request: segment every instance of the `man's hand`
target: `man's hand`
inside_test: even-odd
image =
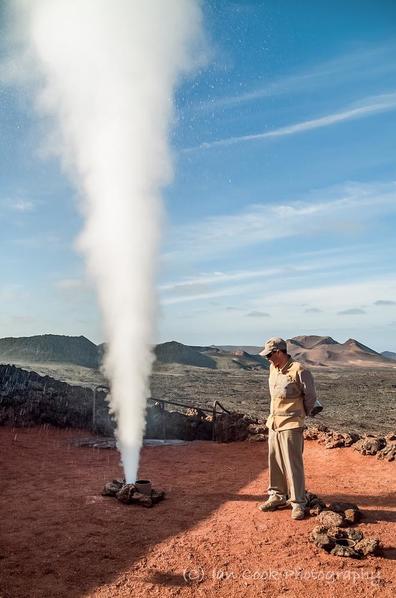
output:
[[[310,417],[314,417],[322,411],[323,411],[323,407],[319,401],[317,399],[309,415]]]

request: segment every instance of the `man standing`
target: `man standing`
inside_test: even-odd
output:
[[[310,414],[316,402],[316,395],[314,381],[311,373],[302,364],[293,360],[287,352],[286,340],[276,337],[268,340],[260,354],[270,361],[269,385],[271,398],[270,414],[266,423],[269,430],[269,475],[268,500],[258,507],[263,511],[272,511],[287,504],[287,498],[292,507],[292,519],[304,519],[306,502],[305,493],[305,483],[303,457],[303,433],[305,416]]]

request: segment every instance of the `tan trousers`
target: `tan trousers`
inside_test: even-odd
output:
[[[293,507],[298,505],[305,506],[306,502],[305,493],[305,483],[303,457],[303,449],[304,445],[303,428],[296,428],[292,429],[278,431],[269,429],[269,457],[268,461],[269,471],[269,481],[268,494],[271,495],[275,494],[283,498],[288,498]]]

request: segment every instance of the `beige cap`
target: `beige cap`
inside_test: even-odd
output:
[[[279,337],[274,337],[267,340],[262,351],[258,354],[261,356],[265,356],[265,357],[271,353],[271,352],[276,350],[287,351],[287,345],[285,340]]]

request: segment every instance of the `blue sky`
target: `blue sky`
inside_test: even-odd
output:
[[[181,83],[176,96],[176,117],[171,138],[175,172],[172,184],[163,192],[166,209],[158,281],[159,298],[158,341],[175,339],[190,344],[261,344],[271,335],[324,334],[342,342],[351,336],[379,351],[396,349],[396,279],[394,262],[396,213],[395,138],[396,128],[396,5],[391,1],[271,1],[259,2],[214,1],[203,3],[208,40],[207,63],[198,73]],[[103,340],[94,292],[86,281],[83,261],[74,244],[82,225],[75,191],[56,161],[43,155],[41,140],[44,134],[30,97],[4,84],[0,91],[0,262],[2,274],[0,285],[0,336],[18,336],[44,333],[83,334],[99,343]]]

